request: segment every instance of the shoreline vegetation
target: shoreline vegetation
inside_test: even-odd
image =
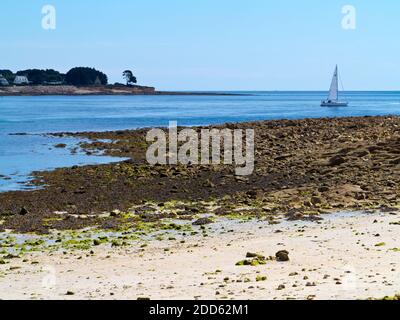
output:
[[[76,137],[86,139],[79,146],[88,154],[103,154],[130,159],[117,163],[66,168],[43,172],[34,172],[31,184],[41,188],[31,191],[0,192],[0,280],[0,298],[119,299],[254,299],[397,299],[399,285],[398,240],[400,205],[400,116],[263,121],[225,124],[205,128],[255,129],[255,172],[249,177],[235,177],[233,166],[178,165],[170,166],[149,166],[144,157],[148,146],[145,137],[148,129],[50,134],[56,137]],[[42,283],[50,275],[57,276],[58,284]]]

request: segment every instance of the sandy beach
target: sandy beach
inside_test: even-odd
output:
[[[265,221],[253,220],[249,221],[225,220],[207,226],[208,236],[179,237],[171,241],[149,241],[145,247],[139,242],[123,248],[112,248],[108,245],[102,245],[91,250],[66,252],[60,251],[30,253],[23,258],[12,259],[6,264],[0,266],[0,299],[136,299],[140,298],[163,299],[363,299],[393,296],[400,291],[400,258],[398,234],[400,216],[396,213],[374,213],[345,213],[329,215],[319,222],[286,222],[272,225]],[[265,264],[254,266],[236,266],[238,262],[245,259],[247,253],[256,253],[266,256]],[[281,250],[288,250],[290,260],[282,263],[268,257]]]

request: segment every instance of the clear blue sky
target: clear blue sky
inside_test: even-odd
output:
[[[327,90],[335,63],[339,65],[345,88],[349,90],[400,90],[400,2],[396,0],[374,1],[358,0],[330,1],[312,0],[271,1],[267,0],[112,0],[32,0],[26,1],[0,0],[0,69],[53,68],[65,72],[74,66],[90,66],[100,69],[108,74],[110,82],[121,81],[121,72],[128,68],[133,70],[142,85],[153,85],[162,90]],[[41,7],[46,4],[54,5],[57,11],[57,30],[47,31],[41,28]],[[355,30],[344,30],[341,25],[342,7],[347,4],[353,5],[357,10],[357,25]]]

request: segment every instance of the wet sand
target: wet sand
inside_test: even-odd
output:
[[[320,222],[288,221],[272,225],[266,221],[255,220],[249,221],[223,220],[206,226],[207,236],[198,235],[178,238],[172,241],[149,241],[145,247],[139,243],[119,248],[103,245],[84,251],[58,251],[51,253],[42,252],[30,253],[21,258],[12,259],[9,263],[0,266],[0,299],[136,299],[140,298],[163,299],[363,299],[393,296],[400,291],[400,254],[399,229],[400,215],[396,213],[370,213],[347,213],[328,215]],[[256,266],[237,266],[236,263],[246,258],[247,252],[258,253],[267,257],[272,256],[279,250],[288,250],[290,261],[282,262],[267,258],[264,264]]]

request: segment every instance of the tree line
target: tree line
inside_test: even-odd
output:
[[[106,85],[108,84],[108,78],[106,74],[93,68],[85,67],[75,67],[64,74],[52,69],[48,69],[44,70],[40,69],[33,69],[21,70],[14,73],[10,70],[0,70],[0,73],[9,83],[13,83],[16,76],[26,76],[32,85],[39,85],[52,84],[56,85],[63,84],[79,86]],[[137,79],[130,70],[125,70],[122,75],[125,80],[127,85],[129,85],[137,83]]]

